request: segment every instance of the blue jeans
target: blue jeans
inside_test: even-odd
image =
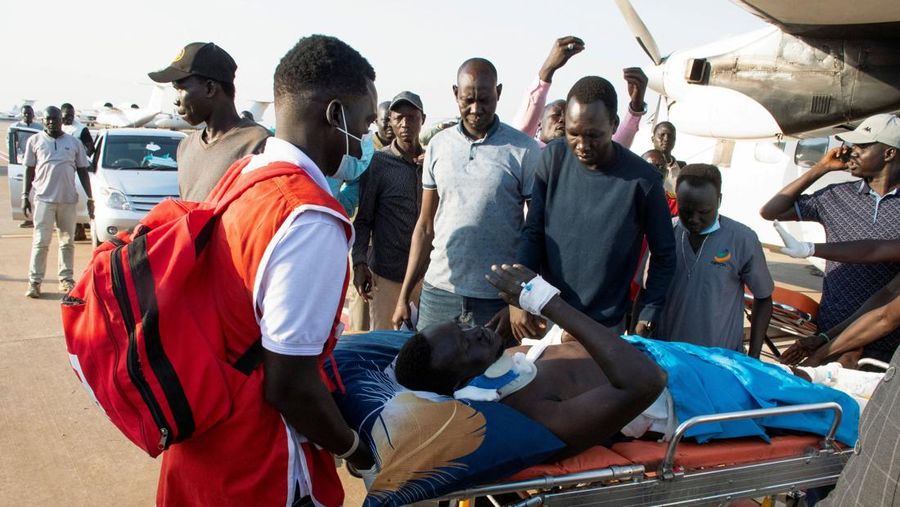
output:
[[[502,299],[487,299],[467,297],[459,295],[437,288],[425,283],[421,292],[417,326],[420,331],[431,325],[456,320],[469,320],[472,325],[483,325],[489,322],[493,316],[507,305]]]

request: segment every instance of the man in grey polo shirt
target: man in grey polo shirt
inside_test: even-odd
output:
[[[680,341],[709,346],[720,347],[743,352],[743,328],[744,286],[748,286],[754,297],[750,320],[751,325],[749,355],[758,359],[772,312],[772,295],[774,283],[768,269],[760,241],[751,229],[718,213],[721,197],[721,174],[715,166],[704,164],[691,164],[682,168],[677,180],[676,189],[679,217],[674,221],[676,264],[676,270],[667,295],[666,304],[656,337],[670,341]]]
[[[409,300],[416,283],[424,276],[417,328],[422,329],[434,323],[455,319],[474,324],[484,324],[506,306],[485,278],[492,264],[514,262],[524,218],[524,202],[530,198],[535,168],[541,156],[536,140],[501,122],[495,113],[501,91],[495,67],[486,59],[474,58],[461,64],[453,90],[461,116],[460,124],[436,134],[426,149],[422,180],[423,192],[421,211],[413,233],[408,266],[393,318],[394,325],[398,327],[410,317]]]
[[[26,145],[25,161],[26,173],[21,205],[26,216],[33,213],[34,231],[29,274],[29,286],[25,297],[38,298],[46,267],[47,254],[54,226],[59,230],[59,269],[60,291],[67,293],[74,287],[73,269],[74,257],[74,237],[77,213],[76,209],[78,198],[76,183],[76,174],[85,190],[89,215],[93,219],[93,200],[87,168],[89,164],[82,142],[74,137],[63,132],[60,109],[52,106],[46,109],[44,115],[45,131],[31,136]],[[33,187],[34,193],[34,204],[29,198]]]

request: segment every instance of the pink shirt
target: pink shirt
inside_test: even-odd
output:
[[[511,125],[531,137],[535,136],[545,106],[551,83],[544,82],[538,78],[526,94],[522,105]],[[629,104],[628,112],[611,139],[629,150],[639,127],[639,120],[647,111],[633,112]],[[543,148],[546,144],[539,140],[539,144]]]

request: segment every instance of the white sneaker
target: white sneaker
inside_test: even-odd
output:
[[[25,295],[28,298],[37,299],[41,297],[40,284],[35,282],[29,282],[29,287]]]

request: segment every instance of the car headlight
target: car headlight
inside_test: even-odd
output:
[[[111,209],[120,210],[125,210],[127,211],[132,209],[131,205],[126,195],[120,191],[112,188],[102,187],[100,193],[106,197],[106,206]]]

